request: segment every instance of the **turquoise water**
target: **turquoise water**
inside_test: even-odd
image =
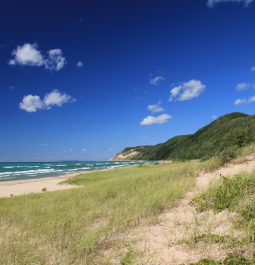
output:
[[[19,162],[3,163],[5,162],[0,163],[0,181],[22,180],[27,179],[41,178],[45,177],[61,175],[79,172],[85,171],[89,171],[98,169],[99,170],[111,168],[124,167],[132,165],[148,163],[143,161],[92,161],[78,162],[73,161],[71,162]]]

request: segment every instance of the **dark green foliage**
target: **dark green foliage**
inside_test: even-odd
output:
[[[236,150],[255,141],[255,115],[249,115],[241,113],[232,113],[223,116],[206,126],[200,129],[195,133],[191,135],[176,136],[176,137],[170,139],[164,143],[153,146],[140,147],[134,148],[140,151],[140,154],[135,157],[135,159],[148,160],[153,160],[174,159],[178,160],[195,159],[208,159],[214,156],[221,156],[222,160],[223,161],[227,162],[236,156]],[[126,148],[123,152],[128,152],[131,148]]]
[[[134,148],[136,151],[146,152],[145,151],[151,147],[153,146],[137,146],[135,147],[126,147],[121,153],[125,154],[126,155],[127,155],[132,152],[133,152]]]
[[[238,156],[238,152],[239,150],[237,146],[230,146],[229,148],[224,150],[218,155],[221,165],[223,165],[229,162],[234,159]]]

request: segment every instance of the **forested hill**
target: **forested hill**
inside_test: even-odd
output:
[[[206,159],[216,155],[227,149],[235,149],[249,144],[255,141],[255,115],[250,115],[234,112],[236,113],[227,114],[219,118],[208,125],[200,129],[192,135],[183,135],[174,137],[163,143],[157,145],[151,146],[128,147],[114,157],[113,160],[118,160],[118,158],[129,160],[133,159],[146,160],[182,159]]]

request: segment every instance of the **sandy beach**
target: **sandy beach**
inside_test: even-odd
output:
[[[54,191],[68,189],[72,188],[76,188],[77,186],[66,184],[59,184],[63,181],[67,179],[83,173],[84,172],[78,172],[80,173],[76,173],[58,176],[33,179],[24,180],[6,181],[0,182],[0,197],[6,197],[22,195],[33,193],[44,192],[43,189],[47,191]]]
[[[24,195],[34,193],[38,193],[48,191],[53,191],[69,189],[73,188],[77,188],[79,186],[67,184],[59,184],[62,182],[67,179],[74,177],[81,174],[86,174],[92,172],[96,170],[92,170],[90,171],[84,171],[57,176],[37,178],[35,179],[20,180],[4,181],[0,182],[0,198],[2,197],[6,197]],[[112,169],[113,168],[109,168],[105,169],[101,169],[100,171],[107,171]],[[130,166],[125,166],[128,167],[133,167],[137,165],[128,165]]]

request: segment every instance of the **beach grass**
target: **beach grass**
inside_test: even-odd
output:
[[[165,163],[155,165],[146,165],[88,173],[74,177],[66,182],[80,186],[74,189],[21,196],[0,199],[0,264],[11,265],[64,264],[108,264],[103,254],[116,243],[117,235],[131,227],[147,222],[156,222],[159,214],[174,205],[195,183],[195,177],[203,164],[197,161]],[[123,264],[129,264],[132,255],[130,253],[123,256]]]
[[[224,176],[216,183],[210,186],[207,191],[197,196],[193,201],[199,211],[205,211],[212,210],[216,212],[220,212],[226,210],[230,212],[234,212],[236,215],[234,223],[235,226],[243,231],[243,234],[240,238],[238,244],[238,248],[245,250],[248,246],[252,245],[254,249],[255,237],[255,172],[250,173],[242,173],[235,176],[231,178],[225,178]],[[216,262],[211,264],[244,264],[250,265],[255,264],[255,255],[253,250],[252,254],[252,258],[248,260],[240,254],[237,261],[232,260],[232,263],[228,261],[220,263]],[[212,263],[202,263],[202,262],[196,264],[210,264]]]

